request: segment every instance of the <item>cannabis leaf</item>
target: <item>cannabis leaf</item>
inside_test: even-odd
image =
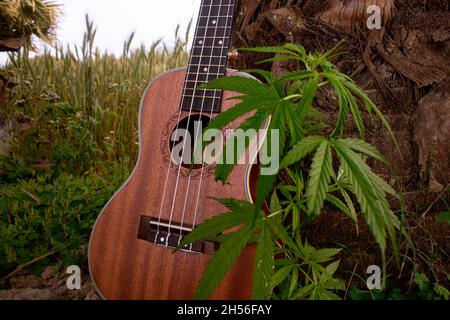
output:
[[[214,255],[210,261],[203,274],[196,293],[196,299],[201,300],[206,300],[219,285],[231,269],[236,260],[247,245],[249,241],[252,237],[255,231],[255,228],[249,225],[227,236],[227,237],[222,243],[219,250]]]
[[[319,215],[321,209],[322,209],[327,192],[333,169],[332,166],[332,158],[330,144],[328,141],[323,141],[319,147],[315,155],[311,166],[310,175],[307,188],[306,197],[308,199],[307,204],[309,212],[315,216]]]
[[[258,300],[265,300],[269,298],[272,289],[271,282],[271,277],[273,272],[274,260],[274,239],[272,238],[271,231],[267,222],[264,222],[261,227],[260,233],[258,237],[255,260],[255,264],[253,280],[253,299]]]

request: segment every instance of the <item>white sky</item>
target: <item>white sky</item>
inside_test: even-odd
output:
[[[183,37],[190,19],[197,16],[201,0],[78,0],[54,0],[63,5],[62,9],[64,13],[57,31],[58,42],[64,45],[71,44],[81,44],[85,26],[85,14],[88,13],[97,28],[97,33],[95,43],[101,50],[117,54],[122,52],[124,42],[132,32],[136,32],[132,47],[138,47],[143,43],[149,46],[153,42],[162,37],[169,46],[174,39],[175,27],[180,24]],[[0,65],[5,62],[6,54],[0,54]]]

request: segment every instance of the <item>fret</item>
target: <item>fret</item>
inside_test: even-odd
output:
[[[195,74],[191,73],[187,73],[186,78],[186,82],[195,82],[201,84],[218,78],[219,77],[224,75],[222,73],[218,74],[219,73],[213,74],[199,73]]]
[[[216,28],[215,26],[211,27],[212,26],[209,26],[205,27],[198,27],[196,38],[196,40],[200,38],[209,37],[222,38],[229,37],[231,32],[230,28],[228,27],[218,27]]]
[[[233,17],[200,17],[199,20],[200,18],[199,24],[200,28],[205,27],[210,27],[214,29],[217,27],[220,28],[228,28],[228,27],[233,21]]]
[[[234,13],[234,8],[231,6],[203,6],[201,9],[201,13],[200,17],[209,16],[207,15],[214,16],[226,16],[230,15]]]
[[[198,96],[192,97],[185,96],[182,100],[182,110],[186,111],[199,112],[203,111],[204,112],[212,112],[216,113],[220,112],[221,101],[221,97],[219,98],[215,98],[211,99],[211,98],[206,99]]]
[[[196,55],[191,56],[190,65],[200,66],[209,65],[221,65],[225,66],[227,57],[227,54],[223,53],[225,54],[221,56],[204,56]]]
[[[214,98],[218,98],[221,96],[221,92],[218,90],[211,90],[189,89],[185,89],[183,96],[188,97],[199,97]]]
[[[202,5],[209,6],[218,6],[222,5],[226,6],[233,5],[236,3],[236,0],[203,0],[202,3]]]
[[[221,65],[211,65],[207,64],[203,65],[192,65],[192,63],[188,69],[188,74],[198,74],[196,73],[203,74],[208,74],[206,73],[213,74],[224,74],[226,69],[225,66]]]
[[[229,38],[227,37],[205,37],[203,38],[197,38],[193,45],[195,47],[222,47],[227,50],[229,43]]]
[[[223,56],[227,54],[227,50],[223,47],[207,47],[193,46],[192,51],[191,49],[191,54],[195,56],[199,56],[218,57]]]
[[[182,99],[181,107],[183,111],[220,112],[222,91],[218,90],[198,89],[198,87],[205,83],[225,75],[227,62],[228,50],[237,0],[202,0],[200,11],[197,22],[197,26],[190,57],[190,61],[187,69]]]
[[[220,15],[214,16],[216,15],[211,14],[211,16],[206,15],[204,16],[199,16],[199,18],[209,18],[213,19],[226,18],[234,18],[234,16],[232,15]]]

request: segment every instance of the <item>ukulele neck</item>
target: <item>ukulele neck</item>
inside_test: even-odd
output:
[[[218,90],[199,90],[197,87],[209,81],[225,76],[228,58],[228,51],[233,23],[234,19],[237,0],[202,0],[195,34],[186,76],[181,105],[181,110],[188,112],[195,112],[216,113],[220,112],[222,96],[222,92]]]

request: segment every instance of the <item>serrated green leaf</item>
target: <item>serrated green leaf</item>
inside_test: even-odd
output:
[[[349,217],[356,223],[357,223],[357,217],[353,207],[353,210],[346,205],[338,198],[330,194],[327,194],[326,196],[326,200],[332,204],[337,208],[347,215]]]
[[[238,76],[229,76],[225,77],[222,77],[211,81],[198,87],[198,89],[213,89],[224,90],[241,93],[251,96],[256,97],[264,97],[268,99],[279,99],[276,93],[270,90],[263,84],[257,80]]]
[[[236,199],[231,199],[227,198],[223,199],[211,198],[219,202],[230,210],[233,211],[238,211],[250,213],[254,212],[254,205],[248,201]]]
[[[364,141],[360,139],[348,138],[346,139],[340,139],[340,141],[344,143],[351,149],[359,153],[364,154],[386,164],[390,164],[388,162],[375,147]]]
[[[443,223],[445,222],[449,224],[450,224],[450,211],[444,211],[446,212],[441,212],[437,214],[437,219],[439,223]]]
[[[355,99],[352,94],[348,91],[345,96],[348,105],[351,113],[353,117],[355,125],[357,128],[361,138],[365,140],[365,129],[360,109]]]
[[[444,300],[448,301],[450,298],[450,291],[445,287],[437,283],[436,283],[434,287],[434,292],[444,299]]]
[[[296,57],[291,55],[278,55],[272,58],[266,59],[256,62],[257,65],[262,64],[268,63],[271,62],[283,61],[300,60]]]
[[[274,264],[274,244],[269,227],[267,223],[263,223],[258,237],[256,250],[255,265],[253,276],[253,299],[258,300],[265,300],[269,298],[272,290],[271,282]]]
[[[311,78],[314,74],[315,76],[315,72],[310,70],[298,70],[300,71],[296,71],[290,72],[279,78],[279,81],[285,82],[288,81],[305,80],[303,79]]]
[[[371,170],[358,155],[344,144],[339,141],[334,141],[333,145],[340,161],[342,167],[350,183],[362,210],[364,216],[370,229],[381,249],[384,253],[386,246],[386,233],[392,234],[399,224],[398,220],[390,210],[383,190],[375,182],[374,175]]]
[[[311,251],[309,257],[313,262],[317,263],[321,263],[328,262],[334,258],[338,253],[342,251],[342,249],[326,248],[322,249],[314,249],[314,251]]]
[[[254,52],[265,53],[280,53],[291,54],[293,53],[292,50],[287,49],[285,46],[268,46],[270,47],[266,47],[246,48],[240,48],[236,50],[241,51]]]
[[[252,220],[253,215],[252,214],[253,212],[250,213],[245,211],[236,210],[228,213],[223,214],[215,216],[207,220],[203,223],[197,226],[180,244],[178,248],[181,248],[187,244],[194,243],[194,242],[208,240],[213,237],[217,236],[217,235],[234,227],[239,226],[245,224],[249,224]]]
[[[339,109],[338,120],[335,126],[335,129],[331,135],[333,137],[340,135],[344,130],[345,125],[348,115],[349,111],[346,98],[346,89],[342,83],[337,79],[335,74],[326,72],[321,74],[326,78],[333,88],[337,96]]]
[[[311,78],[305,85],[303,89],[303,96],[299,103],[298,104],[297,112],[299,113],[300,121],[302,121],[302,123],[308,114],[309,114],[311,106],[316,96],[316,94],[318,89],[319,81],[319,74],[316,72],[314,72],[311,77]]]
[[[323,141],[317,150],[312,163],[306,191],[307,205],[309,213],[315,216],[319,215],[324,203],[330,182],[333,169],[332,166],[332,158],[330,145],[328,141]]]
[[[298,253],[302,253],[301,252],[298,247],[294,242],[284,227],[284,226],[279,223],[276,219],[272,218],[267,220],[268,223],[273,232],[276,236],[278,238],[293,251]]]
[[[264,176],[260,176],[258,180],[257,187],[257,200],[255,204],[255,209],[260,209],[273,190],[275,186],[277,180],[277,176],[275,175],[266,175]]]
[[[299,273],[297,268],[294,268],[292,272],[291,281],[289,291],[289,296],[290,298],[296,289],[297,289],[299,277]]]
[[[291,264],[291,265],[284,266],[284,267],[278,270],[272,275],[271,282],[272,287],[276,287],[280,285],[289,275],[294,268],[296,268],[296,266]]]
[[[336,261],[330,264],[326,267],[326,269],[330,275],[331,276],[333,276],[336,272],[339,267],[340,263],[340,260]]]
[[[414,273],[414,282],[418,285],[420,290],[423,291],[429,290],[428,289],[430,280],[429,279],[424,273]]]
[[[279,198],[277,194],[277,193],[276,189],[272,194],[270,202],[270,212],[273,213],[278,212],[281,210],[281,206]]]
[[[259,101],[261,99],[249,99],[244,101],[221,113],[211,121],[205,129],[205,131],[212,129],[216,129],[220,130],[231,123],[237,119],[254,110],[262,108],[261,102],[265,102],[265,100]]]
[[[273,73],[265,70],[255,69],[251,69],[249,70],[245,70],[241,71],[246,73],[259,75],[261,77],[266,81],[268,85],[272,86],[276,91],[277,92],[279,97],[283,99],[286,95],[285,88],[285,82],[277,80]]]
[[[291,147],[299,142],[304,136],[302,126],[302,124],[294,109],[294,105],[290,103],[286,102],[283,104],[285,119],[285,121],[288,125],[289,130],[290,134],[290,140],[289,147]]]
[[[313,290],[314,290],[315,286],[314,284],[310,284],[308,285],[303,287],[297,290],[293,295],[293,300],[302,300],[309,296]]]
[[[227,140],[227,142],[221,155],[223,159],[227,159],[227,151],[229,147],[229,142],[236,139],[238,132],[242,131],[245,132],[249,132],[249,130],[254,130],[255,135],[263,125],[268,118],[272,110],[264,110],[257,113],[253,116],[244,121]],[[237,163],[242,156],[245,150],[237,150],[237,145],[235,142],[235,148],[231,150],[234,157],[234,163],[232,164],[226,162],[225,160],[223,164],[218,164],[216,168],[215,175],[216,180],[221,182],[225,184],[229,176],[234,169]],[[250,143],[246,138],[245,145],[245,149],[247,149]]]
[[[284,149],[285,145],[285,137],[284,118],[283,109],[279,107],[275,109],[270,122],[269,131],[277,129],[279,133],[279,140],[275,142],[275,149],[272,149],[273,140],[271,141],[272,138],[270,134],[266,137],[265,145],[268,154],[272,156],[276,156],[280,157]],[[277,175],[263,175],[263,170],[266,166],[270,166],[273,164],[271,163],[267,165],[262,163],[261,167],[261,174],[258,180],[257,187],[257,195],[255,204],[256,208],[260,209],[266,200],[268,199],[274,188],[277,180]]]
[[[342,300],[339,296],[324,288],[320,286],[317,286],[313,291],[310,298],[312,300],[327,300],[329,301]]]
[[[350,216],[355,218],[356,220],[355,225],[357,234],[359,234],[359,228],[356,210],[355,209],[353,201],[350,196],[345,189],[340,187],[340,190],[339,190],[344,199],[348,209],[350,210],[351,214]]]
[[[345,86],[360,98],[364,105],[366,109],[369,113],[374,112],[380,120],[388,132],[397,149],[398,152],[401,156],[401,152],[397,141],[391,127],[386,119],[380,110],[367,95],[351,78],[345,75],[341,75],[346,79]]]
[[[310,136],[303,139],[290,150],[282,161],[280,165],[281,169],[285,168],[301,160],[314,151],[327,139],[321,136]]]
[[[196,300],[206,300],[219,285],[231,269],[237,259],[252,237],[256,229],[249,226],[247,226],[242,229],[229,235],[222,243],[219,250],[214,255],[207,266],[203,274],[196,292]]]

